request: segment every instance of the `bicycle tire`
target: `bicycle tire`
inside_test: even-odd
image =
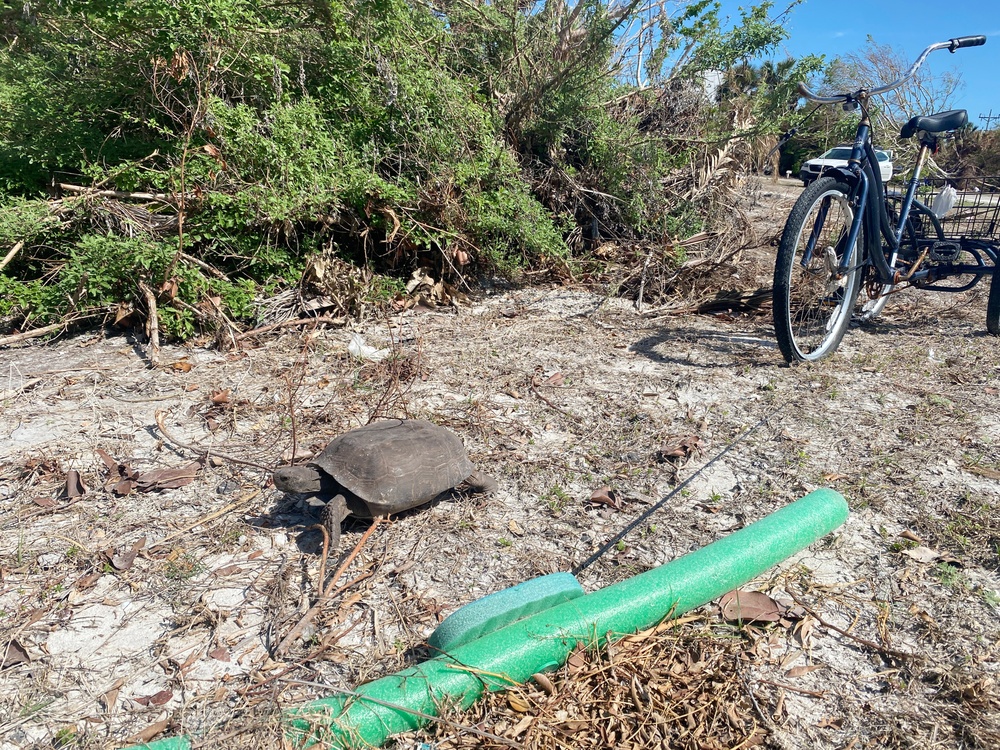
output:
[[[842,278],[836,278],[834,271],[844,254],[854,213],[849,197],[850,187],[832,177],[823,177],[816,180],[800,195],[787,219],[778,248],[773,279],[773,316],[778,347],[787,362],[821,360],[837,350],[850,323],[858,294],[864,261],[865,227],[858,236],[858,247],[852,255],[852,267]],[[809,240],[816,239],[814,252],[807,259]]]
[[[988,332],[993,335],[1000,336],[1000,275],[998,265],[1000,261],[999,257],[995,264],[991,280],[987,304],[987,318],[986,322]]]

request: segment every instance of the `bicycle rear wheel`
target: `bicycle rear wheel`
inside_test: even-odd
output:
[[[1000,258],[996,261],[990,284],[990,289],[987,304],[987,329],[990,334],[995,335],[1000,335],[1000,271]]]
[[[849,199],[850,187],[831,177],[819,178],[805,189],[795,204],[786,222],[778,250],[774,274],[773,297],[774,325],[779,348],[786,361],[815,361],[830,355],[837,349],[849,325],[858,294],[864,261],[865,233],[863,226],[848,272],[838,276],[837,269],[845,254],[854,212]]]

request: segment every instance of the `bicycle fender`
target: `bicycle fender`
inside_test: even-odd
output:
[[[831,167],[823,171],[823,176],[831,176],[836,178],[853,187],[858,183],[858,176],[847,167]]]

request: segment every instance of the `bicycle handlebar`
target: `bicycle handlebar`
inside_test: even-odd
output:
[[[975,36],[971,36],[961,37],[950,40],[950,45],[949,50],[952,52],[960,48],[978,46],[984,45],[986,42],[986,36],[982,35],[977,35]]]
[[[982,35],[955,38],[945,42],[938,42],[927,47],[901,78],[891,83],[867,91],[868,96],[879,95],[895,89],[914,76],[917,71],[930,53],[940,49],[947,49],[951,52],[967,47],[980,46],[986,43],[986,36]],[[833,96],[821,96],[814,93],[808,88],[804,82],[799,82],[798,91],[802,97],[818,103],[836,103],[849,100],[855,97],[859,92],[855,92]]]

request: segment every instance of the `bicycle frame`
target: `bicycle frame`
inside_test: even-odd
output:
[[[932,150],[928,143],[921,142],[914,168],[902,200],[898,217],[894,224],[886,209],[885,190],[879,170],[873,166],[878,163],[871,137],[871,125],[867,112],[867,92],[861,91],[857,100],[863,109],[863,116],[857,127],[848,167],[829,170],[826,174],[835,174],[852,187],[851,201],[855,208],[853,221],[837,274],[847,274],[858,262],[854,254],[864,221],[866,242],[860,262],[870,264],[876,270],[878,282],[885,285],[928,280],[935,271],[931,268],[918,269],[919,263],[905,271],[895,266],[912,209],[915,205],[930,219],[938,235],[944,235],[937,217],[915,198],[922,171]],[[992,243],[962,238],[946,238],[945,241],[957,243],[980,260],[978,264],[950,264],[947,274],[953,276],[972,274],[977,277],[963,287],[924,287],[949,292],[965,291],[975,285],[983,276],[992,275],[994,267],[983,264],[979,252],[985,253],[995,264],[998,256],[997,247]],[[821,214],[817,219],[820,223],[826,218]]]

